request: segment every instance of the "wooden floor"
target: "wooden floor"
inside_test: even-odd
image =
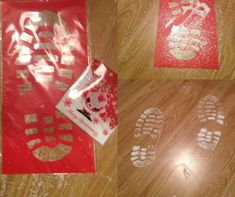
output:
[[[231,197],[235,196],[235,105],[235,81],[167,81],[129,81],[119,81],[119,116],[118,151],[118,189],[120,197],[134,196],[143,197]],[[156,157],[152,164],[141,168],[134,167],[130,159],[131,148],[138,143],[133,135],[136,122],[141,114],[149,107],[155,107],[160,109],[163,113],[164,125],[157,148]],[[203,124],[198,120],[197,111],[197,107],[200,99],[208,95],[216,96],[220,101],[224,109],[225,119],[225,126],[213,125],[222,131],[222,135],[218,144],[214,151],[207,151],[199,147],[197,143],[197,133],[201,127],[212,127],[212,124]],[[144,137],[142,144],[148,145],[151,141]]]
[[[186,69],[166,69],[154,68],[153,65],[155,43],[157,28],[157,19],[159,0],[119,0],[118,7],[118,53],[119,75],[120,79],[235,79],[235,27],[234,23],[235,19],[235,0],[215,0],[216,4],[217,26],[219,45],[219,50],[220,70]]]
[[[96,143],[96,153],[97,175],[74,175],[70,174],[64,175],[24,175],[4,176],[0,175],[0,197],[89,197],[100,196],[104,197],[117,196],[117,170],[116,172],[117,164],[116,160],[117,158],[117,134],[115,131],[109,140],[103,147]],[[116,3],[112,1],[98,0],[100,1],[92,0],[88,0],[89,19],[91,46],[91,54],[93,58],[97,58],[102,61],[116,71],[117,71],[116,66]],[[1,72],[0,74],[0,80],[1,78]],[[0,144],[1,146],[1,139]]]

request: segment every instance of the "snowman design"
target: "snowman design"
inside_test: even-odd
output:
[[[98,121],[101,119],[105,120],[107,112],[106,112],[107,98],[106,94],[99,92],[94,92],[90,91],[83,94],[83,100],[82,98],[83,106],[84,106],[83,109],[78,109],[76,110],[88,119],[88,120],[92,122],[94,121]]]

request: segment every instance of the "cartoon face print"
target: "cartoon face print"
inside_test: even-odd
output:
[[[90,92],[86,95],[85,100],[85,106],[88,111],[92,113],[93,112],[97,113],[101,113],[105,112],[105,107],[107,103],[107,98],[105,94],[104,93],[96,92]]]

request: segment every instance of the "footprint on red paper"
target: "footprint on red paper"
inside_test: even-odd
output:
[[[72,150],[73,135],[71,133],[72,128],[73,130],[72,124],[67,121],[61,113],[56,113],[56,115],[53,115],[41,117],[37,114],[29,114],[25,115],[25,125],[26,127],[25,132],[26,136],[30,139],[27,143],[28,148],[31,149],[32,153],[38,160],[46,162],[50,161],[51,162],[60,160],[68,155]],[[43,127],[42,125],[43,122]]]
[[[55,114],[55,106],[58,101],[73,82],[84,70],[88,63],[87,52],[86,9],[85,0],[77,1],[73,0],[65,3],[63,0],[56,4],[45,1],[25,2],[23,3],[15,1],[11,2],[5,0],[2,4],[3,10],[2,28],[3,36],[3,75],[5,76],[3,82],[3,93],[4,97],[3,104],[4,111],[3,116],[3,173],[13,174],[18,173],[74,173],[95,172],[94,161],[93,142],[80,128],[74,127],[73,123],[69,120],[57,118]],[[69,106],[73,104],[70,100],[65,100],[64,105]],[[26,120],[32,120],[36,122],[27,122]],[[67,126],[72,129],[66,130]],[[79,28],[77,24],[77,19],[79,22]],[[73,128],[67,125],[68,122]]]

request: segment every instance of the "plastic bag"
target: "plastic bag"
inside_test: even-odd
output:
[[[36,1],[3,1],[2,5],[3,9],[3,20],[2,18],[3,32],[3,173],[11,174],[18,173],[62,173],[95,172],[94,151],[93,143],[92,139],[71,121],[55,109],[56,104],[75,80],[84,70],[88,64],[87,49],[86,6],[85,0],[59,0],[46,2]]]
[[[90,64],[84,72],[72,86],[60,101],[56,107],[80,127],[87,133],[101,144],[103,145],[115,129],[117,125],[117,115],[118,111],[117,106],[117,76],[112,70],[107,67],[102,63],[95,60]]]

